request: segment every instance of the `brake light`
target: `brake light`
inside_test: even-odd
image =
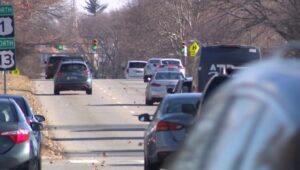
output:
[[[92,73],[88,70],[86,70],[82,73],[84,73],[84,75],[90,75]]]
[[[179,124],[170,122],[161,121],[157,123],[156,126],[156,131],[166,131],[175,130],[179,130],[183,128],[183,126]]]
[[[17,143],[21,143],[25,142],[29,140],[29,131],[27,130],[21,129],[19,129],[15,131],[3,132],[1,133],[0,136],[6,136],[10,138],[13,142],[17,144]]]
[[[162,85],[157,83],[156,83],[152,83],[151,86],[153,86],[158,87]]]

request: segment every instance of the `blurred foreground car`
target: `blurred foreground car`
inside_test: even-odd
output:
[[[89,68],[85,62],[81,61],[65,61],[60,64],[60,65],[56,74],[55,73],[54,82],[54,93],[55,95],[59,95],[61,90],[62,91],[72,90],[76,91],[81,90],[86,91],[86,94],[92,95],[92,74]]]
[[[151,122],[145,132],[144,142],[145,166],[145,170],[158,170],[163,163],[165,159],[170,156],[177,151],[185,138],[188,131],[192,123],[198,107],[201,97],[201,93],[187,93],[183,94],[171,94],[166,96],[161,103],[154,115],[152,119],[148,113],[139,115],[139,120],[143,122]]]
[[[299,89],[300,85],[300,59],[275,59],[251,66],[238,73],[232,78],[215,91],[205,104],[200,114],[200,119],[187,140],[178,157],[174,162],[170,169],[175,170],[189,169],[190,170],[217,170],[221,169],[230,170],[255,170],[260,169],[285,170],[295,170],[300,169],[300,164],[299,160],[300,156],[299,149],[300,135],[300,93]]]
[[[42,125],[40,123],[32,122],[30,127],[25,118],[21,109],[13,99],[5,99],[1,98],[0,101],[0,168],[3,169],[31,170],[41,170],[41,158],[39,154],[39,145],[33,131],[39,131],[42,129]]]
[[[148,105],[153,105],[154,102],[158,102],[162,100],[162,99],[167,93],[171,93],[175,87],[178,80],[179,80],[184,78],[184,75],[180,72],[166,71],[162,71],[160,72],[156,72],[150,82],[147,84],[145,94],[145,104]]]

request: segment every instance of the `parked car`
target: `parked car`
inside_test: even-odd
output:
[[[178,81],[172,93],[191,93],[192,91],[192,77],[186,77],[186,78],[178,80]]]
[[[204,105],[201,115],[196,126],[187,140],[185,145],[173,165],[170,169],[175,170],[189,169],[190,170],[233,169],[241,169],[245,170],[262,169],[282,170],[283,169],[295,170],[300,169],[299,158],[300,117],[299,110],[300,90],[299,92],[300,80],[300,59],[274,59],[253,65],[237,74],[216,91],[212,95]]]
[[[32,122],[30,126],[27,122],[22,111],[16,102],[12,99],[7,99],[1,98],[0,101],[0,161],[0,165],[1,169],[16,169],[41,170],[41,160],[38,141],[35,136],[33,131],[39,131],[43,129],[42,124],[36,122]]]
[[[46,79],[50,79],[53,78],[61,61],[65,58],[69,56],[66,55],[52,55],[54,56],[49,56],[46,66],[45,70],[46,78]]]
[[[147,84],[145,94],[145,104],[148,105],[153,105],[154,102],[158,102],[162,100],[162,99],[167,93],[171,93],[175,87],[178,80],[182,79],[185,77],[184,76],[181,72],[169,71],[158,71],[160,72],[156,72],[150,82]]]
[[[194,119],[201,97],[201,93],[187,93],[183,94],[170,94],[165,97],[154,114],[152,119],[148,113],[139,115],[139,120],[143,122],[151,122],[145,132],[144,141],[144,155],[145,160],[144,167],[145,170],[156,170],[160,169],[161,165],[167,161],[179,148],[183,142],[187,134]]]
[[[42,115],[38,115],[34,114],[30,105],[24,96],[16,95],[0,95],[0,99],[13,99],[18,105],[21,109],[24,114],[25,117],[28,124],[30,125],[34,122],[35,123],[41,123],[45,121],[45,117]],[[42,136],[41,131],[33,131],[34,134],[37,140],[39,148],[39,152],[41,150],[42,142]],[[40,152],[39,153],[40,155]]]
[[[183,75],[185,75],[185,69],[180,59],[168,58],[152,58],[148,60],[147,64],[144,69],[144,82],[147,82],[147,79],[152,77],[157,71],[177,71],[182,72]]]
[[[200,51],[200,56],[198,56],[195,63],[196,65],[193,69],[193,81],[192,85],[193,91],[198,92],[203,92],[205,86],[209,80],[212,76],[219,73],[223,69],[239,67],[250,62],[256,61],[261,59],[260,49],[254,46],[234,45],[217,45],[211,46],[202,47]]]
[[[125,68],[124,69],[124,74],[126,79],[130,79],[135,78],[142,79],[144,74],[144,68],[147,63],[146,61],[135,60],[131,60],[130,62],[129,60]]]
[[[89,68],[85,62],[81,61],[65,61],[60,64],[60,65],[54,78],[54,93],[55,95],[59,95],[61,90],[62,91],[66,91],[70,90],[79,91],[86,91],[86,94],[92,95],[92,74]]]

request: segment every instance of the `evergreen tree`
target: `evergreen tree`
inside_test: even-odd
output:
[[[109,5],[105,4],[101,4],[100,1],[101,0],[86,0],[86,5],[88,6],[84,7],[89,13],[90,13],[94,15],[95,15],[99,12],[103,12],[107,7]]]

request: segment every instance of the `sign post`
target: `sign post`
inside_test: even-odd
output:
[[[16,68],[15,55],[15,46],[14,21],[14,17],[13,6],[11,5],[1,5],[1,0],[0,1],[0,70],[4,71],[4,94],[6,94],[6,74],[7,70],[13,70]]]

